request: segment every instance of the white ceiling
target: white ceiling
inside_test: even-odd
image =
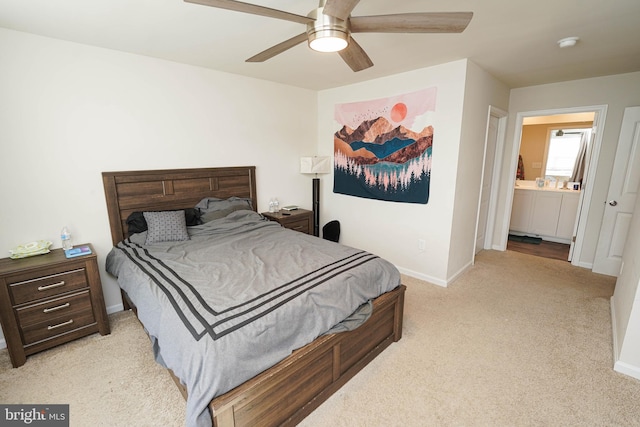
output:
[[[324,54],[311,51],[306,44],[301,44],[263,63],[244,63],[245,59],[306,30],[302,24],[186,3],[181,0],[0,0],[0,27],[95,46],[175,61],[316,90],[341,86],[460,59],[469,58],[512,88],[613,74],[640,71],[640,0],[395,0],[361,0],[353,11],[352,16],[416,12],[449,11],[473,11],[475,16],[463,34],[355,34],[355,38],[376,65],[355,74],[336,53]],[[317,7],[317,0],[252,0],[248,2],[303,15]],[[556,42],[568,36],[577,36],[581,38],[574,48],[560,49]]]

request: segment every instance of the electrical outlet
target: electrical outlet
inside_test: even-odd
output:
[[[418,249],[421,251],[425,251],[426,247],[426,241],[423,239],[418,239]]]

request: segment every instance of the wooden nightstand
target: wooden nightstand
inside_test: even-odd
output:
[[[91,248],[93,254],[66,259],[63,249],[56,249],[47,254],[15,260],[8,258],[0,259],[0,320],[13,366],[18,367],[24,364],[27,356],[75,339],[97,332],[105,335],[111,332],[106,312],[95,250]]]
[[[276,213],[264,212],[261,214],[268,219],[279,223],[286,228],[308,234],[313,234],[313,212],[305,209],[297,209],[292,211],[286,211],[282,210]]]

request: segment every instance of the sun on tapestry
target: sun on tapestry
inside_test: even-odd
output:
[[[433,136],[432,120],[435,109],[437,87],[381,99],[354,103],[338,104],[335,108],[335,120],[342,126],[334,135],[334,192],[347,195],[389,201],[427,204],[429,196]]]

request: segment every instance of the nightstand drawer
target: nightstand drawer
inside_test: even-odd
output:
[[[283,211],[272,213],[267,212],[261,213],[266,219],[280,223],[283,227],[307,234],[313,234],[313,212],[305,209],[298,209],[291,211]]]
[[[95,323],[95,318],[90,305],[83,310],[79,312],[64,314],[55,316],[50,319],[21,328],[25,346],[66,333],[70,331],[84,327]]]
[[[91,302],[89,290],[85,290],[78,293],[58,298],[51,299],[43,302],[27,306],[16,309],[20,326],[26,328],[27,326],[44,322],[55,322],[54,318],[68,316],[91,308]]]
[[[86,274],[84,267],[75,270],[62,272],[60,273],[13,283],[9,283],[9,291],[12,297],[14,305],[17,305],[57,295],[82,288],[87,287]]]
[[[310,222],[306,219],[300,219],[302,220],[290,221],[289,223],[289,221],[283,224],[286,228],[301,232],[303,233],[310,234],[309,223]]]

